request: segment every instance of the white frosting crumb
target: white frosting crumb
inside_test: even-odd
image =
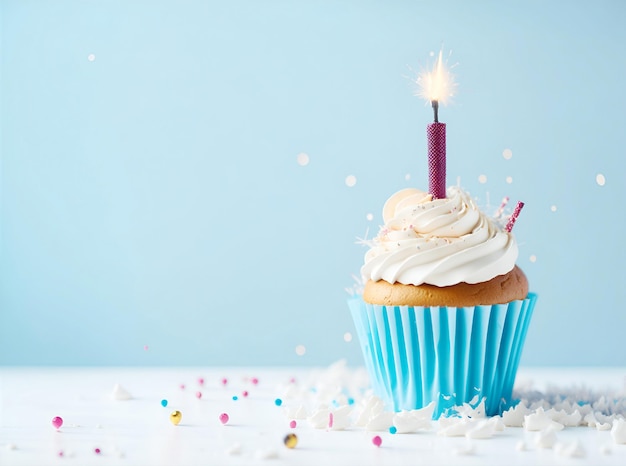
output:
[[[240,455],[242,451],[242,447],[240,443],[235,443],[230,446],[230,447],[226,449],[226,454],[233,456]]]
[[[586,453],[581,443],[577,440],[570,443],[563,444],[561,443],[556,444],[554,447],[555,452],[562,456],[570,457],[575,458],[581,458],[586,456]]]
[[[580,412],[577,408],[572,412],[568,414],[565,409],[557,410],[553,408],[545,412],[547,416],[548,415],[552,420],[561,424],[567,427],[575,427],[581,424],[582,416]]]
[[[498,426],[499,419],[494,417],[486,420],[482,420],[474,421],[471,429],[466,432],[466,437],[474,439],[484,439],[491,438],[499,427]]]
[[[502,413],[502,420],[505,426],[510,427],[522,427],[524,422],[524,417],[530,414],[532,411],[527,407],[525,402],[520,402],[514,407]]]
[[[328,426],[332,430],[344,430],[349,427],[351,422],[350,417],[352,410],[350,406],[346,405],[339,408],[332,412],[333,417],[332,426]]]
[[[365,427],[371,419],[384,411],[384,405],[383,401],[379,398],[373,395],[364,399],[363,403],[360,409],[360,413],[357,418],[355,425],[359,427]]]
[[[535,439],[535,443],[538,447],[543,448],[551,448],[556,444],[557,438],[554,428],[548,428],[541,431],[536,435]]]
[[[613,426],[611,430],[611,436],[615,444],[626,444],[626,419],[617,419],[613,422]]]
[[[600,446],[599,450],[603,455],[607,455],[612,454],[612,449],[610,445],[606,444],[605,444],[601,446]]]
[[[552,420],[550,416],[540,406],[535,412],[528,415],[524,416],[524,428],[528,431],[541,431],[550,428],[555,431],[559,431],[563,429],[564,425],[558,422]]]
[[[452,437],[459,436],[465,436],[472,427],[472,421],[467,418],[447,418],[452,421],[443,423],[439,425],[443,427],[437,432],[439,436],[440,435]]]
[[[293,405],[284,408],[283,412],[284,412],[286,418],[290,419],[299,420],[303,420],[307,418],[308,414],[306,408],[302,405]]]
[[[371,431],[387,431],[393,424],[394,412],[384,412],[371,417],[365,427],[366,430]]]
[[[318,409],[314,411],[308,419],[309,424],[316,429],[324,429],[329,427],[330,410],[325,405],[321,405]]]
[[[527,445],[526,444],[522,439],[521,441],[517,442],[516,446],[516,450],[521,452],[522,451],[527,451],[528,449]]]
[[[132,397],[130,393],[118,384],[117,383],[114,387],[110,396],[112,400],[119,401],[129,400],[133,398]]]
[[[474,454],[475,452],[475,448],[473,444],[469,443],[468,442],[465,446],[454,448],[452,451],[453,454],[459,456],[469,456]]]
[[[274,459],[278,458],[279,456],[276,450],[271,449],[263,450],[265,449],[260,449],[255,452],[255,458],[263,460]]]
[[[430,409],[424,412],[428,407],[419,410],[403,411],[395,414],[393,418],[393,424],[396,428],[396,433],[400,434],[417,432],[421,430],[429,430],[432,426],[432,413]],[[431,403],[431,404],[434,409],[434,403]]]

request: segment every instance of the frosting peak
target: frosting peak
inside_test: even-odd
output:
[[[448,187],[446,198],[433,200],[431,195],[418,189],[410,188],[399,191],[389,198],[383,208],[384,225],[374,240],[374,246],[365,254],[365,263],[360,272],[366,280],[378,281],[382,279],[392,284],[396,282],[409,285],[420,285],[425,283],[441,287],[453,285],[463,282],[471,284],[485,282],[499,275],[506,274],[514,268],[519,251],[513,235],[503,230],[490,218],[479,210],[469,195],[457,187]]]

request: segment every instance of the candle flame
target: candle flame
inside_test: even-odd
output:
[[[431,69],[419,73],[416,81],[418,88],[416,95],[430,102],[437,102],[441,104],[446,105],[454,95],[457,84],[454,79],[453,75],[447,67],[443,60],[443,51],[440,49],[437,60]]]

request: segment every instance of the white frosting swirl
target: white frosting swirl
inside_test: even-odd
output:
[[[469,195],[457,187],[448,187],[446,198],[433,200],[431,194],[412,188],[401,190],[389,198],[383,209],[384,226],[374,240],[374,246],[365,254],[365,263],[361,270],[363,277],[375,281],[382,279],[392,284],[398,282],[403,284],[420,285],[426,283],[441,287],[453,285],[463,282],[474,284],[488,281],[497,276],[505,274],[513,269],[518,256],[518,249],[514,236],[500,228],[494,221],[479,210]]]

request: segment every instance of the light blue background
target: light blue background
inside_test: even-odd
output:
[[[522,361],[526,365],[626,365],[623,210],[626,188],[624,153],[626,45],[625,2],[377,1],[60,1],[6,0],[1,3],[1,111],[0,364],[189,365],[326,364],[345,357],[351,365],[362,363],[357,342],[344,342],[344,332],[355,333],[345,301],[365,251],[354,239],[377,232],[385,199],[407,185],[427,189],[425,127],[433,112],[413,95],[409,77],[431,60],[429,52],[448,49],[459,86],[454,104],[441,109],[440,117],[448,126],[448,184],[460,183],[487,208],[495,210],[504,195],[527,202],[515,229],[520,246],[519,262],[540,297]],[[311,163],[300,167],[297,154],[308,153]],[[344,184],[348,174],[357,177],[354,188]],[[599,172],[607,178],[604,187],[595,182]],[[298,357],[295,346],[304,345],[307,353]],[[513,151],[510,161],[502,156],[505,148]]]

